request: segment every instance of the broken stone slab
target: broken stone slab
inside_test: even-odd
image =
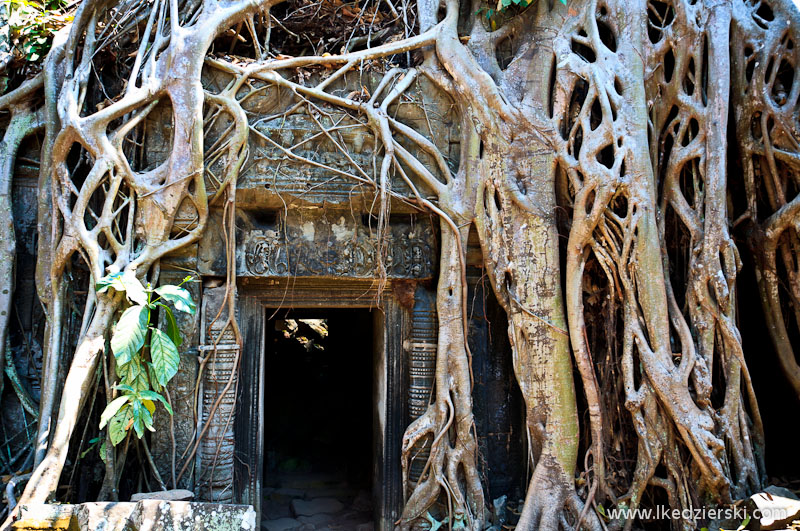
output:
[[[129,518],[136,508],[136,504],[129,502],[95,502],[76,505],[74,513],[79,526],[82,529],[101,531],[110,531],[124,528]]]
[[[796,494],[792,491],[784,487],[777,486],[773,485],[769,485],[763,490],[773,495],[781,496],[787,498],[796,500],[800,500]]]
[[[212,503],[195,503],[182,501],[143,500],[137,503],[137,508],[129,519],[129,524],[139,531],[159,531],[168,529],[230,531],[240,530],[245,531],[256,531],[256,514],[252,507],[248,505],[218,504]]]
[[[282,503],[288,506],[294,498],[306,498],[306,491],[302,489],[292,488],[276,488],[278,489],[273,489],[268,493],[265,494],[265,498],[277,503]]]
[[[313,527],[298,520],[297,519],[285,517],[276,519],[263,521],[261,525],[262,529],[266,531],[299,531],[305,529],[313,529]]]
[[[508,502],[507,495],[503,495],[497,498],[492,501],[493,508],[492,517],[492,523],[500,529],[507,522],[507,504]]]
[[[297,516],[310,516],[321,513],[335,513],[340,511],[345,507],[340,501],[334,498],[315,498],[309,501],[297,499],[292,500],[291,505],[293,514]]]
[[[304,524],[308,524],[312,526],[316,529],[319,529],[327,525],[333,521],[333,517],[329,514],[320,513],[310,516],[298,516],[297,520]]]
[[[79,529],[73,514],[75,506],[71,505],[35,504],[25,504],[20,506],[20,512],[17,518],[11,525],[11,529],[15,531],[37,531],[41,530],[64,531],[74,531]]]
[[[136,502],[98,502],[73,505],[58,505],[54,504],[28,505],[21,507],[20,513],[11,526],[16,531],[76,531],[80,530],[105,531],[150,531],[172,529],[202,531],[256,531],[256,515],[253,506],[159,500],[143,500]]]
[[[190,501],[194,498],[194,494],[192,491],[183,489],[174,489],[172,490],[138,493],[132,495],[130,501],[135,502],[147,499],[151,499],[173,501]]]
[[[749,498],[747,504],[748,513],[753,515],[751,527],[756,530],[770,530],[785,529],[795,520],[800,519],[800,499],[791,491],[781,487],[769,486],[762,492],[756,493]]]

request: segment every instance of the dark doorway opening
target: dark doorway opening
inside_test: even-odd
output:
[[[373,383],[374,379],[373,316],[368,309],[312,309],[268,311],[265,329],[264,418],[264,499],[262,509],[265,520],[295,518],[302,524],[311,524],[318,528],[334,525],[338,528],[354,528],[372,519],[373,427]]]

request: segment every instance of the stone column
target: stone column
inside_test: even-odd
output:
[[[201,342],[199,353],[201,360],[201,413],[198,425],[198,434],[208,425],[198,450],[196,460],[195,485],[199,499],[212,502],[231,503],[233,499],[233,476],[235,443],[234,434],[235,395],[238,387],[239,348],[231,327],[225,327],[228,315],[225,303],[225,286],[204,290],[202,317]],[[210,417],[215,405],[216,409]]]

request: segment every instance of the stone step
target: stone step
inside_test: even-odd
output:
[[[262,521],[261,528],[265,531],[298,531],[313,530],[314,527],[303,523],[293,518],[285,517],[276,519]]]
[[[311,516],[323,513],[331,514],[336,513],[344,509],[344,504],[335,498],[315,498],[309,501],[298,499],[294,499],[291,503],[292,513],[298,516]]]

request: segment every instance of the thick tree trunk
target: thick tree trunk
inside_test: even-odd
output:
[[[495,291],[507,311],[514,369],[526,407],[526,421],[533,471],[518,529],[557,529],[566,500],[574,493],[574,474],[578,451],[578,421],[572,366],[562,292],[557,229],[555,219],[555,156],[537,137],[521,127],[508,127],[516,133],[513,142],[504,141],[503,131],[486,131],[483,157],[478,166],[484,177],[478,200],[477,227]]]
[[[106,333],[111,324],[113,316],[120,302],[120,296],[100,295],[94,316],[86,334],[78,346],[64,384],[64,390],[51,444],[44,458],[34,471],[20,499],[20,503],[29,502],[43,502],[53,497],[66,459],[70,441],[80,413],[87,398],[97,369],[97,362],[101,359],[105,346]]]
[[[12,312],[12,300],[14,291],[16,254],[16,242],[12,206],[12,184],[17,152],[20,145],[25,137],[41,126],[35,113],[24,107],[13,110],[11,119],[0,143],[0,360],[4,359],[6,344],[9,322]]]

